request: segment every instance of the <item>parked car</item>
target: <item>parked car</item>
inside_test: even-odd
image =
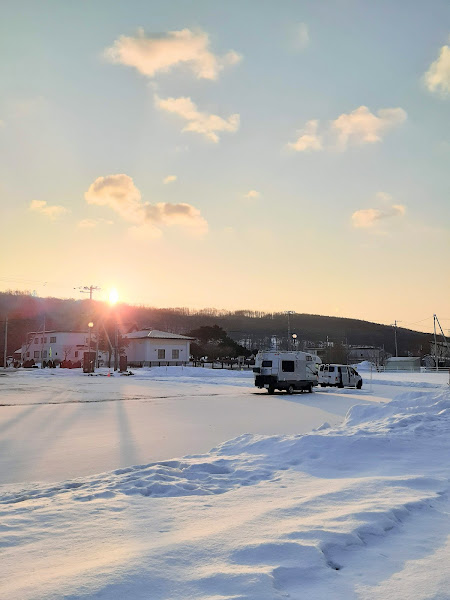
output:
[[[354,387],[358,389],[361,389],[363,381],[358,372],[352,367],[347,365],[331,364],[320,364],[318,379],[320,387],[333,386],[342,388],[345,387]]]

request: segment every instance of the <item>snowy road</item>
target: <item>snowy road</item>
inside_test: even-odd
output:
[[[14,372],[0,379],[0,484],[36,481],[58,481],[134,465],[209,451],[214,446],[245,433],[266,434],[286,434],[305,433],[325,422],[333,426],[341,422],[350,407],[356,403],[382,401],[391,396],[388,386],[379,386],[380,391],[316,389],[316,393],[289,395],[282,393],[272,396],[253,387],[253,378],[250,372],[213,372],[202,369],[183,369],[176,378],[162,369],[138,373],[135,377],[88,377],[79,372],[49,371]]]

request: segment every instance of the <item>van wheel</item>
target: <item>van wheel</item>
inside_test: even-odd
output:
[[[273,395],[275,390],[274,387],[270,386],[268,389],[268,394]]]
[[[322,387],[326,387],[326,384],[324,383],[320,383],[321,388]]]
[[[356,386],[357,389],[361,389],[362,387],[362,381],[358,381],[358,382]]]
[[[289,385],[287,389],[286,390],[287,394],[291,395],[292,393],[293,395],[294,389],[293,385]]]
[[[313,391],[313,387],[311,383],[308,387],[308,393],[312,393]]]

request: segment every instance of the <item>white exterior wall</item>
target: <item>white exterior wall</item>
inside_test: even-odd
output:
[[[190,355],[190,340],[167,339],[149,338],[131,338],[128,345],[125,350],[126,357],[129,363],[157,363],[155,362],[167,363],[188,362]],[[165,350],[165,358],[158,358],[158,350]],[[179,350],[179,358],[172,358],[172,350]]]
[[[45,332],[45,334],[41,333],[37,333],[33,335],[32,342],[29,346],[26,344],[22,346],[22,361],[33,359],[37,362],[41,362],[41,351],[43,351],[43,360],[50,360],[49,352],[51,346],[52,355],[51,360],[71,360],[72,362],[83,359],[83,353],[88,350],[88,346],[89,332]],[[92,335],[91,346],[93,350],[96,336]],[[56,338],[56,342],[50,342],[50,338]],[[77,351],[79,356],[74,356]],[[35,353],[39,353],[39,355],[35,357]]]

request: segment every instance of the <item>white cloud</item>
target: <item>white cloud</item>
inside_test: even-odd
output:
[[[430,66],[424,76],[425,84],[430,92],[439,92],[444,95],[450,94],[450,48],[448,45],[444,45],[440,50],[439,57]]]
[[[405,205],[391,204],[392,198],[390,195],[380,191],[375,197],[384,205],[383,208],[376,208],[362,209],[354,212],[351,216],[353,227],[358,228],[373,228],[379,221],[396,217],[403,217],[407,211]]]
[[[393,108],[381,109],[377,111],[377,115],[373,114],[366,106],[361,106],[350,113],[341,115],[335,120],[331,122],[331,130],[336,132],[338,148],[345,149],[350,144],[357,144],[375,143],[381,141],[383,135],[389,130],[405,121],[407,117],[406,112],[401,108]]]
[[[176,181],[177,180],[177,176],[175,175],[169,175],[163,179],[163,184],[168,184]]]
[[[177,31],[171,31],[161,34],[145,35],[141,28],[136,37],[121,36],[114,42],[113,46],[105,50],[105,57],[112,62],[122,64],[136,68],[139,72],[149,77],[153,77],[159,72],[166,72],[176,66],[185,65],[199,78],[214,80],[218,78],[219,72],[226,66],[235,64],[241,60],[241,56],[233,50],[220,57],[211,52],[209,35],[205,32],[201,31],[194,32],[188,29]]]
[[[197,235],[201,235],[207,232],[208,228],[207,222],[202,216],[199,210],[187,203],[169,203],[161,202],[153,204],[142,201],[141,194],[134,184],[132,178],[125,174],[118,174],[97,178],[85,194],[85,198],[88,203],[103,206],[107,206],[121,216],[125,221],[134,225],[131,232],[134,237],[144,237],[147,231],[148,239],[161,236],[160,226],[179,226]]]
[[[361,106],[351,112],[342,114],[336,119],[330,122],[330,126],[319,133],[319,120],[309,120],[306,124],[304,129],[300,130],[298,139],[294,142],[289,143],[288,147],[298,152],[309,151],[319,151],[325,148],[330,149],[334,148],[343,151],[350,145],[359,145],[380,142],[385,134],[391,129],[403,123],[408,116],[402,108],[388,108],[378,110],[375,115],[365,106]]]
[[[323,149],[322,140],[322,136],[317,134],[319,121],[317,120],[309,120],[306,124],[304,129],[299,131],[299,136],[296,142],[289,143],[288,146],[292,149],[298,152],[307,151],[317,151]]]
[[[62,206],[58,205],[50,205],[45,201],[36,200],[32,200],[29,206],[29,210],[40,213],[46,216],[52,220],[55,220],[59,217],[68,212],[68,209]]]
[[[177,115],[188,121],[182,131],[192,131],[203,135],[216,144],[219,140],[218,132],[235,132],[239,129],[240,121],[239,114],[234,114],[225,119],[217,115],[200,112],[197,107],[189,97],[170,98],[162,99],[155,95],[155,103],[158,108]]]
[[[252,199],[257,199],[261,197],[261,193],[255,190],[251,190],[245,194],[244,197],[244,198],[254,200]]]

